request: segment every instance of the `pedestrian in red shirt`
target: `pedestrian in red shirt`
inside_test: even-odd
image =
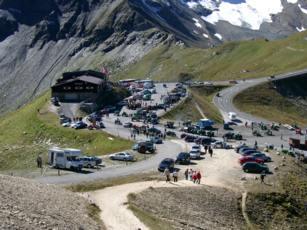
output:
[[[201,174],[199,170],[196,175],[197,183],[200,184],[201,180]]]

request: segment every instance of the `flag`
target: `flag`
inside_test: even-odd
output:
[[[102,73],[106,75],[107,76],[108,76],[108,72],[109,73],[106,67],[102,67],[101,72]]]

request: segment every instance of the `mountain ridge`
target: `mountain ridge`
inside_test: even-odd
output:
[[[238,40],[247,40],[266,37],[270,39],[284,37],[296,31],[306,29],[301,25],[307,22],[307,14],[303,12],[307,7],[305,1],[298,1],[294,4],[287,3],[290,0],[282,0],[283,4],[287,4],[287,12],[272,16],[273,24],[265,23],[261,25],[264,32],[243,28],[233,25],[226,21],[219,21],[215,24],[209,23],[201,18],[214,13],[214,9],[209,9],[202,6],[190,7],[188,3],[198,3],[212,2],[212,0],[177,1],[173,0],[70,0],[66,1],[58,0],[47,0],[42,2],[38,0],[0,0],[0,66],[1,70],[0,81],[0,113],[17,108],[49,88],[64,71],[75,70],[90,67],[101,68],[106,65],[113,72],[118,72],[137,62],[156,47],[161,45],[174,44],[201,48],[214,47],[227,41]],[[275,26],[274,23],[285,24],[285,27]],[[300,10],[300,15],[295,14]]]

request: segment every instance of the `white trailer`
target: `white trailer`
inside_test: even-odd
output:
[[[55,147],[48,150],[48,164],[51,166],[55,168],[64,169],[69,169],[74,170],[81,171],[83,167],[83,162],[78,158],[82,156],[81,150],[77,149],[73,149],[67,148],[64,149]]]

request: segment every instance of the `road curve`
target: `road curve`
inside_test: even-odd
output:
[[[270,121],[245,113],[239,110],[234,106],[233,101],[234,97],[243,91],[249,88],[253,87],[271,80],[276,81],[288,78],[298,77],[304,74],[307,74],[307,69],[296,71],[278,75],[273,79],[267,77],[255,79],[243,80],[238,81],[238,84],[220,91],[220,97],[215,96],[213,100],[214,103],[221,113],[225,121],[227,122],[229,121],[228,114],[230,112],[234,112],[237,114],[238,120],[240,120],[242,125],[246,122],[250,123],[251,122],[259,122],[270,123]]]
[[[157,149],[157,152],[154,156],[144,155],[147,159],[134,163],[129,163],[129,165],[123,165],[116,167],[111,167],[103,168],[97,172],[86,174],[72,174],[60,176],[44,176],[36,178],[36,180],[44,183],[51,184],[74,184],[91,181],[99,179],[106,179],[113,178],[135,174],[151,171],[157,171],[158,164],[165,158],[175,158],[178,153],[182,151],[182,144],[175,140],[173,141],[167,140],[161,145],[156,145]],[[117,117],[113,115],[108,116],[110,117],[104,117],[103,121],[106,127],[105,132],[110,134],[114,136],[118,136],[125,139],[130,139],[131,130],[119,125],[115,125],[114,122]],[[159,103],[161,99],[161,95],[165,95],[169,92],[175,87],[175,83],[169,83],[167,89],[161,84],[156,84],[157,94],[154,94],[152,98],[151,104]],[[132,118],[120,117],[121,123],[130,122]],[[147,139],[144,135],[140,135],[136,137],[136,141],[143,141]],[[157,112],[158,116],[162,116],[165,112],[164,110],[158,110]],[[68,105],[65,105],[65,110],[70,112],[71,110]],[[155,126],[161,130],[163,130],[164,127],[160,125]],[[128,113],[130,113],[134,111],[124,110]],[[170,109],[173,109],[175,105]]]

